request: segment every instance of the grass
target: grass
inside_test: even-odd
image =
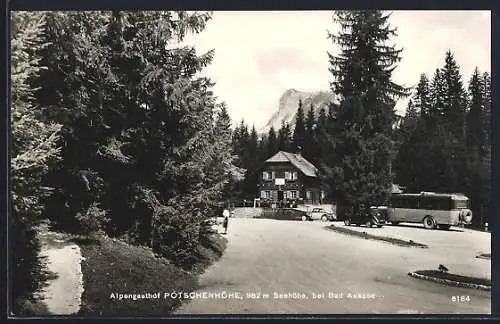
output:
[[[437,270],[419,270],[414,272],[417,274],[427,276],[432,278],[448,280],[461,283],[479,285],[487,286],[491,286],[491,280],[483,278],[472,277],[455,274],[450,273],[446,272],[442,272]]]
[[[82,270],[85,290],[82,296],[82,307],[77,315],[86,316],[162,316],[171,314],[182,303],[181,299],[164,298],[164,293],[177,292],[191,292],[197,288],[197,275],[222,254],[225,248],[226,240],[217,235],[213,235],[210,240],[210,245],[205,243],[201,250],[205,257],[205,261],[200,263],[194,271],[186,272],[171,264],[164,258],[156,257],[149,248],[133,246],[121,241],[101,235],[96,239],[85,240],[79,239],[81,251],[85,259],[82,263]],[[161,298],[147,299],[113,299],[111,294],[148,294],[158,293]]]
[[[428,248],[427,245],[410,240],[408,241],[390,237],[370,234],[342,227],[338,227],[334,225],[326,226],[327,229],[340,233],[354,236],[366,239],[376,240],[385,242],[401,246],[407,247],[411,247]]]

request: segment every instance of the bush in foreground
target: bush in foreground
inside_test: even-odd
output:
[[[103,235],[98,237],[98,241],[90,241],[86,245],[81,241],[81,251],[86,260],[82,262],[82,270],[84,277],[85,290],[82,297],[82,307],[78,315],[87,316],[164,316],[170,314],[183,303],[181,299],[162,298],[164,293],[177,292],[184,292],[188,293],[197,289],[197,280],[196,275],[221,256],[227,241],[219,235],[214,235],[199,247],[198,262],[196,269],[190,272],[185,271],[171,263],[166,258],[156,257],[150,248],[130,245],[117,239],[112,239]],[[142,299],[137,300],[112,298],[112,294],[135,294],[158,293],[162,296],[157,299]]]

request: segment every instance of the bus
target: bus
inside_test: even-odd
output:
[[[426,229],[440,228],[444,229],[448,229],[452,226],[463,224],[470,224],[472,217],[472,212],[469,207],[469,198],[462,194],[451,194],[428,192],[421,192],[420,194],[402,193],[392,195],[388,209],[388,219],[392,224],[396,225],[401,222],[410,223],[422,223]]]

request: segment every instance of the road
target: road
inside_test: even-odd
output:
[[[324,229],[327,223],[317,222],[283,221],[263,219],[231,219],[227,236],[228,246],[222,258],[205,272],[200,279],[199,295],[182,306],[175,314],[416,314],[491,314],[491,292],[442,285],[408,276],[407,272],[423,269],[437,269],[439,264],[445,264],[453,273],[472,274],[491,277],[490,260],[475,259],[476,253],[490,252],[489,234],[467,230],[444,232],[404,226],[375,229],[357,228],[363,230],[396,234],[429,245],[429,249],[410,248],[349,236]],[[469,296],[469,302],[452,302],[452,296]],[[249,298],[246,293],[269,294],[269,298]],[[275,298],[275,294],[288,293],[280,297],[301,297],[301,299]],[[364,298],[348,298],[357,293],[366,294]],[[207,293],[220,293],[220,295],[201,295]],[[225,299],[216,297],[225,297],[222,292],[228,293]],[[315,298],[322,294],[324,298]]]

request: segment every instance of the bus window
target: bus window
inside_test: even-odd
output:
[[[445,196],[443,197],[437,197],[433,196],[435,197],[421,197],[420,202],[420,207],[421,209],[432,210],[449,210],[451,209],[450,198]]]
[[[396,208],[400,208],[401,202],[401,198],[397,196],[392,196],[390,200],[391,206],[391,207]]]
[[[414,209],[419,209],[419,204],[418,197],[407,197],[409,198],[408,200],[407,207],[405,208]]]
[[[422,197],[420,200],[420,205],[421,209],[432,210],[434,209],[434,201],[433,197]]]
[[[454,204],[453,204],[455,209],[464,209],[468,208],[468,200],[453,200]]]

